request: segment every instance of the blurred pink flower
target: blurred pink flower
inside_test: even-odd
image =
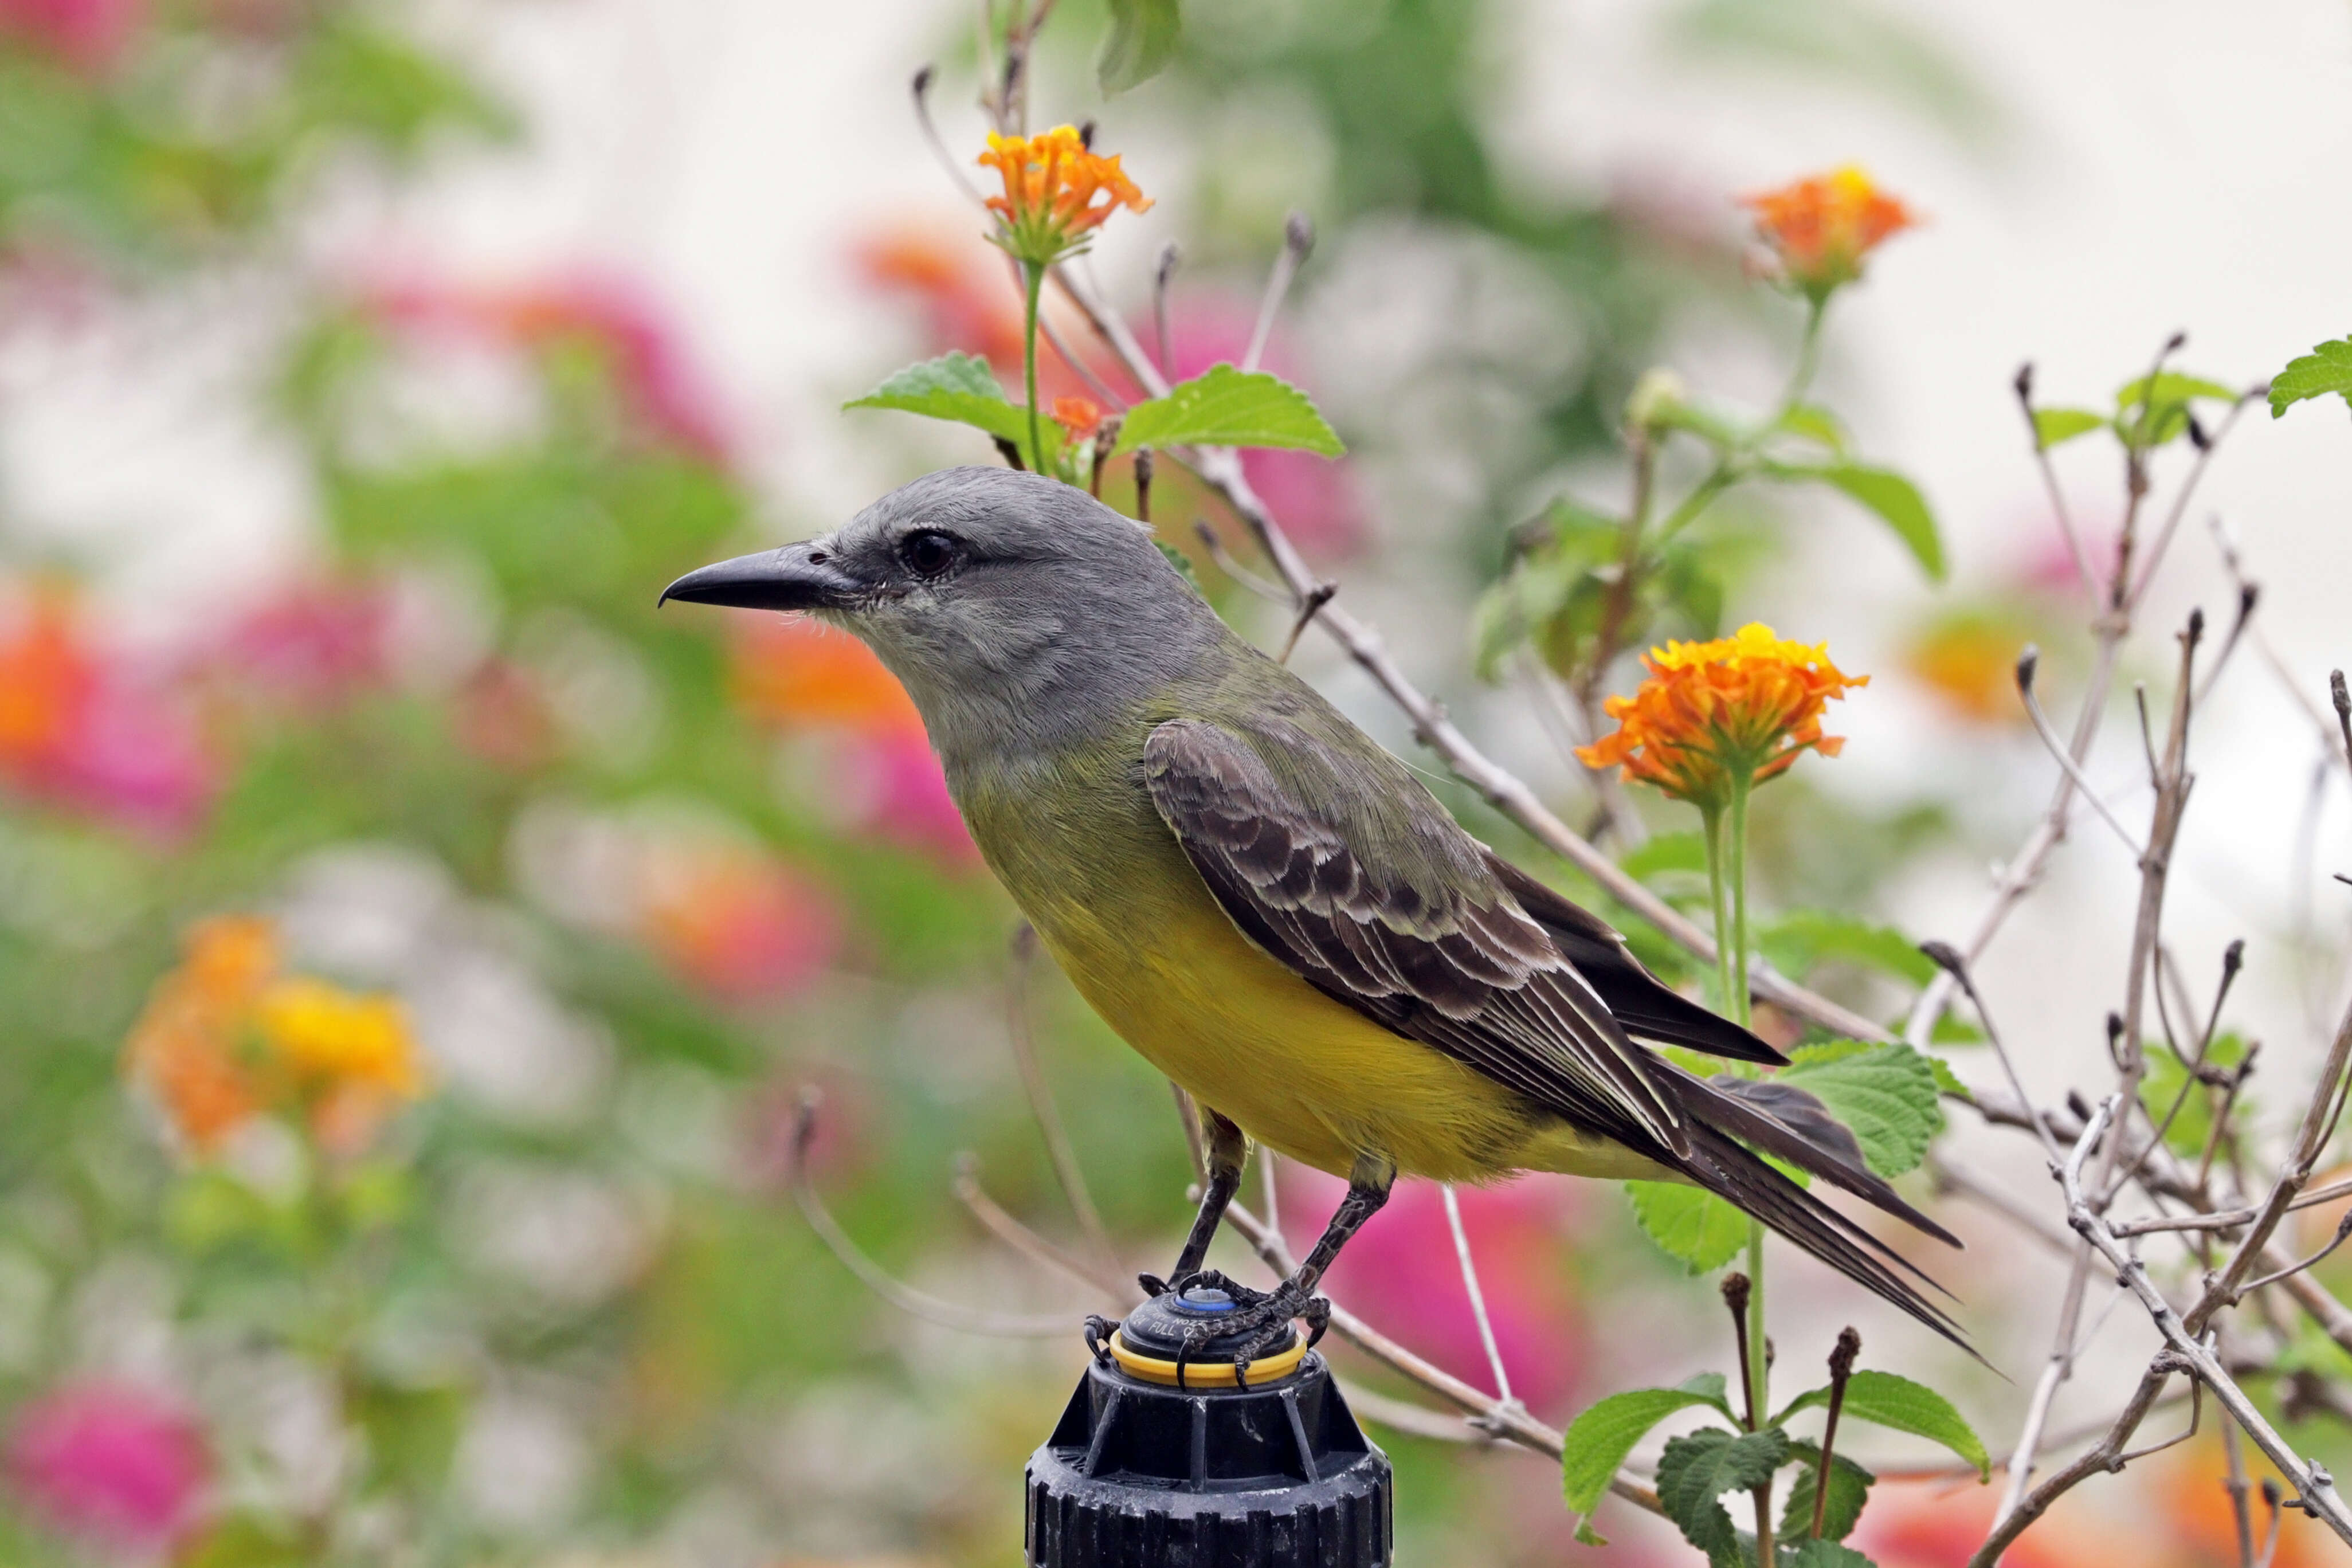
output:
[[[1584,1361],[1583,1322],[1570,1284],[1563,1243],[1569,1206],[1563,1184],[1523,1179],[1499,1187],[1456,1189],[1496,1340],[1517,1396],[1540,1410],[1572,1390]],[[1397,1184],[1387,1205],[1346,1247],[1328,1278],[1331,1293],[1391,1336],[1473,1384],[1488,1388],[1494,1383],[1458,1264],[1439,1185],[1409,1179]],[[1296,1245],[1318,1235],[1346,1189],[1343,1181],[1288,1162],[1281,1167],[1284,1228]]]
[[[251,607],[231,624],[217,651],[218,663],[257,695],[308,710],[331,709],[387,673],[386,635],[392,608],[386,595],[374,585],[352,582],[315,581],[293,585]]]
[[[941,768],[921,728],[861,737],[843,748],[844,789],[858,826],[878,837],[927,852],[945,863],[957,866],[976,865],[980,857],[947,786]]]
[[[1334,558],[1350,553],[1364,542],[1364,506],[1346,460],[1334,461],[1305,451],[1260,449],[1243,453],[1243,468],[1251,483],[1291,537],[1307,552]],[[1246,353],[1255,325],[1255,307],[1225,296],[1182,297],[1172,303],[1170,334],[1172,380],[1196,376],[1221,361],[1238,364]],[[1275,332],[1261,357],[1259,367],[1296,382],[1303,379],[1281,332]],[[1150,323],[1137,324],[1142,341],[1152,341]]]
[[[47,50],[80,72],[95,76],[110,68],[124,52],[144,20],[144,0],[0,0],[0,38],[16,38]]]
[[[14,1487],[34,1512],[58,1531],[121,1550],[160,1552],[172,1546],[196,1523],[211,1467],[202,1432],[180,1406],[154,1392],[128,1384],[97,1381],[63,1385],[19,1408],[7,1443],[5,1466]]]
[[[217,770],[201,744],[194,724],[159,687],[90,639],[71,588],[51,583],[34,584],[0,608],[0,781],[25,795],[147,831],[173,836],[193,826],[215,794]]]
[[[730,446],[721,399],[690,353],[682,332],[646,289],[626,279],[584,270],[509,286],[467,286],[424,280],[382,284],[363,291],[362,310],[386,324],[415,331],[457,331],[532,352],[569,343],[583,344],[604,356],[630,416],[654,437],[716,466],[728,466]]]
[[[838,945],[839,921],[829,896],[762,851],[750,845],[689,838],[647,846],[641,869],[637,924],[642,939],[664,963],[684,979],[729,1002],[751,1002],[789,994],[802,988],[830,962]]]

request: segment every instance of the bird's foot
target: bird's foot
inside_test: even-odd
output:
[[[1307,1347],[1317,1343],[1328,1327],[1331,1303],[1286,1280],[1271,1292],[1257,1291],[1210,1270],[1180,1282],[1179,1289],[1203,1283],[1223,1290],[1234,1301],[1234,1310],[1189,1331],[1175,1359],[1180,1370],[1212,1340],[1230,1340],[1238,1333],[1250,1336],[1231,1352],[1237,1386],[1248,1387],[1248,1369],[1256,1360],[1288,1350],[1293,1341],[1292,1320],[1304,1320],[1308,1325]]]

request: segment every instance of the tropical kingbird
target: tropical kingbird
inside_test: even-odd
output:
[[[1254,1353],[1286,1342],[1291,1319],[1328,1316],[1313,1289],[1349,1236],[1381,1205],[1397,1174],[1478,1183],[1522,1170],[1689,1183],[1717,1194],[1953,1340],[1953,1322],[1903,1276],[1909,1263],[1759,1155],[1766,1152],[1957,1245],[1866,1168],[1855,1139],[1815,1098],[1790,1083],[1696,1076],[1637,1042],[1672,1044],[1744,1062],[1781,1064],[1779,1051],[1657,981],[1610,926],[1473,839],[1407,768],[1295,675],[1233,632],[1139,526],[1069,485],[1027,472],[968,467],[930,474],[883,498],[831,535],[707,566],[673,583],[663,598],[812,614],[863,638],[913,697],[973,840],[1077,990],[1121,1037],[1193,1098],[1201,1111],[1208,1175],[1200,1210],[1164,1289],[1196,1277],[1254,1141],[1349,1182],[1348,1194],[1297,1273],[1215,1327],[1262,1329]]]

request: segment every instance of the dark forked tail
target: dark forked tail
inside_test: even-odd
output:
[[[1727,1079],[1706,1081],[1669,1066],[1660,1076],[1691,1131],[1691,1154],[1682,1173],[1975,1356],[1956,1321],[1913,1281],[1948,1296],[1927,1273],[1760,1158],[1748,1144],[1838,1186],[1956,1247],[1958,1239],[1907,1203],[1864,1165],[1857,1142],[1816,1098],[1793,1085]]]

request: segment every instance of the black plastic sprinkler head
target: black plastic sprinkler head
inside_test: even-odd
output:
[[[1212,1274],[1139,1306],[1118,1325],[1092,1320],[1087,1337],[1096,1356],[1052,1435],[1028,1462],[1024,1560],[1034,1568],[1389,1568],[1392,1562],[1391,1477],[1388,1459],[1362,1434],[1321,1358],[1294,1333],[1290,1347],[1237,1366],[1235,1359],[1255,1334],[1217,1334],[1215,1322],[1251,1293]]]

